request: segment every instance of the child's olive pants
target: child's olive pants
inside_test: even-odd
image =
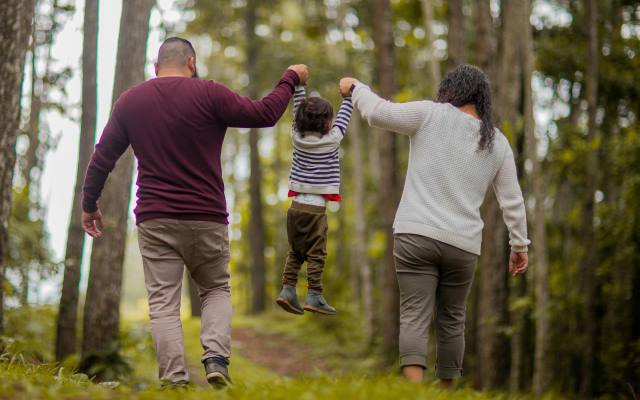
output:
[[[465,343],[464,337],[466,302],[474,273],[477,256],[455,247],[424,236],[412,234],[396,234],[394,244],[395,263],[400,292],[400,324],[399,341],[400,363],[401,367],[411,365],[427,368],[427,343],[429,327],[435,311],[437,346],[436,374],[441,379],[453,379],[461,376]]]
[[[287,230],[289,249],[283,275],[283,284],[295,286],[298,279],[298,274],[302,264],[307,261],[307,269],[308,289],[322,292],[322,274],[327,253],[326,249],[327,237],[327,224],[326,207],[304,204],[293,201],[287,213]]]

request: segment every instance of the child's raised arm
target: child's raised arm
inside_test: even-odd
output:
[[[296,88],[295,89],[293,97],[293,111],[294,121],[299,106],[301,103],[306,97],[306,93],[305,86],[299,85],[294,87]]]
[[[333,128],[338,128],[344,137],[346,132],[348,124],[350,120],[353,109],[353,105],[352,103],[351,96],[345,96],[341,104],[334,123]]]

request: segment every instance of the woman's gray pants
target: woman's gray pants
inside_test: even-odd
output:
[[[427,237],[413,234],[396,234],[394,244],[394,253],[396,269],[400,292],[400,334],[399,338],[400,366],[416,365],[427,369],[427,344],[429,327],[435,313],[437,348],[436,375],[441,379],[453,379],[461,376],[465,343],[464,338],[466,301],[473,278],[477,257],[476,255]]]

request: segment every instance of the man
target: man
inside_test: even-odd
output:
[[[151,334],[156,348],[160,379],[166,384],[185,384],[190,380],[185,361],[182,329],[180,319],[180,296],[184,264],[197,285],[202,305],[201,340],[204,350],[202,360],[209,383],[217,387],[232,384],[227,370],[230,354],[230,337],[231,311],[228,265],[229,261],[228,222],[221,168],[221,148],[227,127],[257,128],[274,126],[286,109],[297,84],[305,84],[308,74],[306,65],[291,65],[271,92],[259,102],[239,96],[220,83],[190,78],[197,77],[195,51],[189,41],[175,37],[166,40],[160,47],[155,68],[157,77],[134,87],[123,93],[114,105],[110,118],[96,147],[86,174],[83,191],[82,228],[95,239],[101,236],[102,217],[99,210],[98,201],[105,182],[118,159],[130,144],[138,161],[137,202],[135,212],[150,310]]]

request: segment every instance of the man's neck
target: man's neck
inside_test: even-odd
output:
[[[182,77],[189,78],[191,77],[190,72],[186,72],[182,69],[166,68],[162,68],[164,69],[159,70],[157,74],[157,77]]]
[[[475,106],[476,105],[471,104],[467,104],[457,108],[459,109],[459,110],[477,119],[481,119],[479,115]]]

